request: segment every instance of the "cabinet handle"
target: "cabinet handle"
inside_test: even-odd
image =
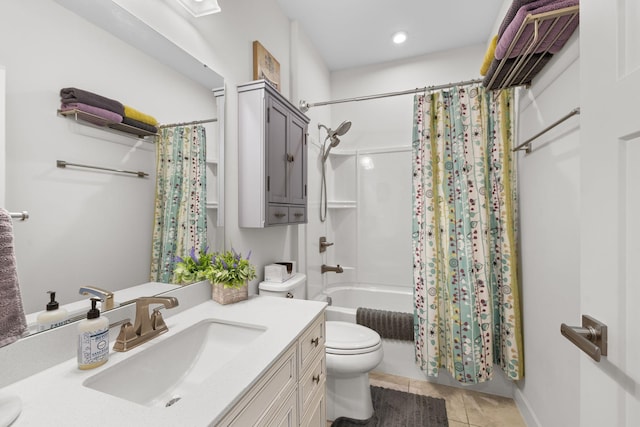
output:
[[[315,383],[319,383],[320,381],[320,374],[316,375],[312,377],[312,381]]]
[[[286,216],[286,214],[282,213],[276,213],[273,215],[277,218],[281,218]]]
[[[290,162],[294,162],[294,156],[290,154],[287,154],[287,161]]]
[[[319,338],[317,337],[313,339],[311,339],[311,342],[316,348],[319,344]]]
[[[295,215],[293,216],[298,217],[302,217],[303,215],[303,213],[298,212],[293,214]]]

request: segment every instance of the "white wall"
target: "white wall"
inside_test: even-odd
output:
[[[331,83],[331,99],[340,99],[419,88],[427,86],[444,84],[478,78],[479,69],[485,50],[485,45],[477,45],[389,63],[341,71],[333,73]],[[351,131],[341,140],[340,149],[353,149],[363,147],[372,148],[410,145],[412,136],[413,95],[403,95],[394,97],[351,103],[337,104],[332,107],[332,116],[337,123],[343,120],[351,120],[353,124]]]
[[[77,291],[81,285],[94,285],[114,290],[148,281],[155,178],[155,149],[153,144],[77,124],[56,114],[59,104],[59,90],[64,87],[75,86],[115,99],[154,116],[165,123],[216,116],[215,101],[212,92],[85,21],[70,11],[49,0],[36,0],[28,2],[2,2],[0,17],[0,63],[6,66],[7,150],[6,204],[11,211],[29,210],[30,220],[14,226],[20,283],[26,312],[42,310],[47,301],[46,290],[57,290],[60,303],[81,299]],[[148,172],[151,176],[145,179],[110,173],[56,167],[57,158],[71,162]]]
[[[579,376],[580,352],[559,333],[560,324],[564,322],[579,324],[580,315],[579,260],[580,177],[579,160],[579,116],[575,116],[536,140],[531,154],[519,154],[518,164],[521,249],[521,263],[525,364],[525,379],[518,383],[516,399],[530,426],[578,426],[580,385]],[[518,141],[526,140],[579,105],[579,39],[575,34],[568,44],[558,53],[535,80],[530,89],[521,89]]]

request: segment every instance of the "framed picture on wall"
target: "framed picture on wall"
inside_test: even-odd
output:
[[[265,80],[279,91],[281,90],[280,83],[280,63],[266,50],[262,44],[257,41],[253,41],[253,79],[255,80],[264,79]]]

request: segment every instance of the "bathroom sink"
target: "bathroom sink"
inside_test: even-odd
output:
[[[152,346],[120,362],[91,377],[84,381],[83,386],[146,406],[171,406],[190,393],[191,388],[198,385],[225,368],[225,364],[241,352],[254,340],[267,330],[259,325],[236,323],[209,319],[200,322],[170,337],[155,344],[151,341]]]

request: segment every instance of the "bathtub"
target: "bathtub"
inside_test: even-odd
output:
[[[355,285],[333,287],[326,289],[324,294],[318,298],[326,301],[330,304],[327,310],[327,320],[338,320],[356,323],[356,311],[358,307],[364,307],[374,309],[413,313],[413,292],[411,288],[391,287],[383,287],[370,285],[354,284]]]
[[[359,284],[348,284],[328,288],[315,299],[326,301],[330,303],[326,310],[326,321],[343,321],[356,323],[356,311],[359,306],[373,309],[413,313],[413,290],[409,287],[386,286]],[[373,371],[424,380],[425,376],[415,363],[414,342],[388,339],[383,339],[382,343],[384,355],[382,362]]]
[[[350,284],[326,288],[324,293],[314,299],[330,302],[326,310],[326,321],[343,321],[356,323],[356,311],[358,307],[413,313],[413,289],[409,287],[369,285],[365,284]],[[373,371],[394,375],[456,387],[462,387],[448,372],[441,370],[437,378],[427,377],[415,363],[414,342],[389,339],[382,339],[382,343],[384,355],[382,361]],[[514,392],[513,385],[502,373],[500,369],[496,366],[494,380],[480,384],[463,386],[467,389],[508,397],[512,397]]]

